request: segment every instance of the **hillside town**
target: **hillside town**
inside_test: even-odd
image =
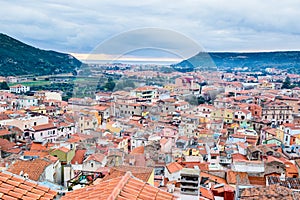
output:
[[[34,91],[23,82],[19,82],[17,77],[1,77],[1,81],[5,81],[10,84],[9,90],[1,90],[0,98],[0,199],[81,199],[146,199],[216,200],[253,199],[300,199],[300,88],[292,84],[300,82],[300,75],[292,74],[272,68],[266,69],[264,74],[260,72],[235,71],[231,72],[213,71],[173,72],[141,71],[128,68],[122,70],[106,71],[112,74],[121,74],[125,80],[134,77],[139,80],[135,88],[109,91],[95,91],[94,97],[73,97],[63,101],[63,91],[55,90],[44,90]],[[165,80],[170,80],[161,85],[142,83],[144,79],[151,80],[159,76]]]

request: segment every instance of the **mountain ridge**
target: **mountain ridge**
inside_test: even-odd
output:
[[[285,70],[291,73],[296,73],[300,74],[300,51],[274,51],[270,52],[201,52],[190,58],[182,61],[176,64],[172,65],[173,68],[179,71],[185,72],[192,71],[196,69],[210,68],[213,69],[225,70],[229,71],[235,68],[243,68],[247,67],[249,71],[261,71],[266,68],[274,68],[278,69]]]
[[[57,52],[52,50],[43,50],[32,46],[22,42],[5,34],[0,33],[0,76],[10,76],[33,75],[47,75],[65,73],[75,73],[76,68],[80,67],[82,63],[77,59],[73,56],[69,54]]]

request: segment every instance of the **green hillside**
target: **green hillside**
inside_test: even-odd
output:
[[[0,76],[4,76],[37,75],[47,75],[64,73],[68,73],[72,72],[81,65],[81,62],[72,56],[68,54],[61,53],[53,51],[49,51],[43,50],[30,46],[4,34],[0,33]]]

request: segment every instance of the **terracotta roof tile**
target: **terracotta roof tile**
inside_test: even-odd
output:
[[[131,175],[131,172],[126,172],[126,174],[120,177],[115,178],[100,182],[98,184],[90,186],[70,192],[61,198],[61,200],[76,199],[84,200],[91,199],[107,199],[116,200],[114,199],[121,200],[129,200],[133,199],[136,200],[141,199],[145,199],[149,200],[154,199],[154,200],[163,199],[159,197],[163,197],[164,200],[175,199],[175,196],[159,189],[149,185],[138,179],[137,179]]]
[[[131,152],[130,154],[144,154],[144,146],[141,146],[134,148]]]
[[[19,199],[8,195],[3,195],[2,198],[4,200],[17,200]]]
[[[15,188],[14,191],[20,194],[24,194],[23,195],[27,193],[28,191],[24,189],[19,188]]]
[[[105,155],[101,153],[96,153],[94,154],[93,154],[87,157],[87,159],[83,162],[88,161],[92,160],[95,161],[102,163],[105,157]]]
[[[34,187],[30,186],[29,186],[25,184],[21,184],[20,186],[19,184],[19,188],[26,190],[31,191],[31,189]]]
[[[209,174],[204,172],[200,172],[200,176],[201,178],[205,177],[214,182],[216,182],[220,184],[222,183],[226,184],[227,183],[225,179],[214,175]]]
[[[14,186],[19,186],[21,183],[17,181],[13,180],[9,179],[11,180],[7,180],[7,183]]]
[[[76,149],[75,155],[72,160],[71,163],[72,164],[77,164],[75,163],[79,164],[82,164],[84,159],[85,154],[87,150],[83,149],[78,149],[77,151]]]
[[[67,153],[71,150],[65,147],[61,147],[59,148],[52,150],[54,151],[58,151],[56,150],[61,151],[65,153]]]
[[[45,124],[34,126],[31,128],[35,131],[40,131],[45,130],[58,128],[53,124],[51,123],[47,123],[49,124]]]
[[[18,160],[13,164],[9,167],[7,171],[11,172],[11,173],[19,175],[22,170],[24,172],[22,173],[27,173],[29,177],[29,179],[37,181],[40,177],[41,175],[44,171],[47,166],[51,164],[51,163],[45,160],[40,159],[36,159],[34,160],[30,160],[26,161],[22,160]],[[26,183],[24,184],[29,184],[27,183]],[[33,188],[35,186],[34,184]]]
[[[9,191],[8,194],[8,195],[16,198],[20,198],[24,195],[23,194],[13,191]]]
[[[103,178],[103,180],[107,180],[122,176],[124,176],[128,170],[129,171],[134,175],[132,176],[134,176],[139,179],[145,182],[147,182],[149,179],[153,171],[153,168],[144,167],[128,166],[118,166],[120,167],[115,167],[111,169],[109,173]]]
[[[201,196],[202,196],[208,199],[213,200],[214,200],[214,196],[211,190],[201,187],[200,186],[200,190]]]
[[[16,147],[16,144],[5,139],[0,138],[0,145],[3,151],[8,151],[14,148],[15,145]]]
[[[28,199],[33,200],[42,199],[42,197],[46,197],[48,199],[54,199],[57,194],[58,193],[48,188],[38,185],[36,182],[30,181],[16,175],[13,175],[8,172],[0,171],[0,177],[2,181],[0,184],[0,199],[15,199],[20,200],[18,199],[26,200]],[[54,195],[49,196],[48,193],[52,193]]]
[[[237,172],[229,170],[228,172],[227,170],[227,183],[230,184],[249,184],[250,182],[249,183],[248,173],[246,172]]]
[[[169,164],[165,167],[168,169],[169,173],[172,173],[180,171],[180,170],[184,168],[179,164],[177,162],[173,162]]]

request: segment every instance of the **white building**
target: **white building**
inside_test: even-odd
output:
[[[49,91],[45,91],[45,100],[53,100],[62,101],[62,96],[60,92]]]
[[[12,119],[0,120],[0,126],[5,126],[3,125],[11,126],[15,126],[19,128],[19,129],[23,131],[31,127],[49,123],[49,118],[46,116],[36,116],[32,117],[25,117]]]
[[[260,161],[256,161],[240,160],[236,160],[238,161],[233,161],[232,166],[232,170],[238,172],[256,173],[263,173],[265,171],[264,162]]]
[[[19,97],[21,98],[17,99],[17,107],[18,109],[23,108],[28,108],[32,106],[38,106],[38,99],[32,96],[22,96],[24,97]]]
[[[31,140],[40,141],[44,141],[46,140],[51,143],[55,141],[59,137],[58,133],[57,128],[54,124],[50,123],[46,124],[31,127],[31,128],[25,130],[23,137],[25,138],[30,137]]]
[[[28,86],[26,86],[19,84],[15,85],[10,87],[10,92],[13,93],[25,93],[29,91],[30,91],[30,87]]]
[[[171,162],[173,163],[168,164],[165,169],[165,177],[168,178],[169,181],[179,181],[181,178],[181,171],[183,168],[181,165],[176,162]]]
[[[94,172],[101,167],[104,167],[106,165],[107,161],[107,159],[105,155],[100,153],[96,153],[89,156],[83,161],[82,168],[83,171],[90,171]]]

